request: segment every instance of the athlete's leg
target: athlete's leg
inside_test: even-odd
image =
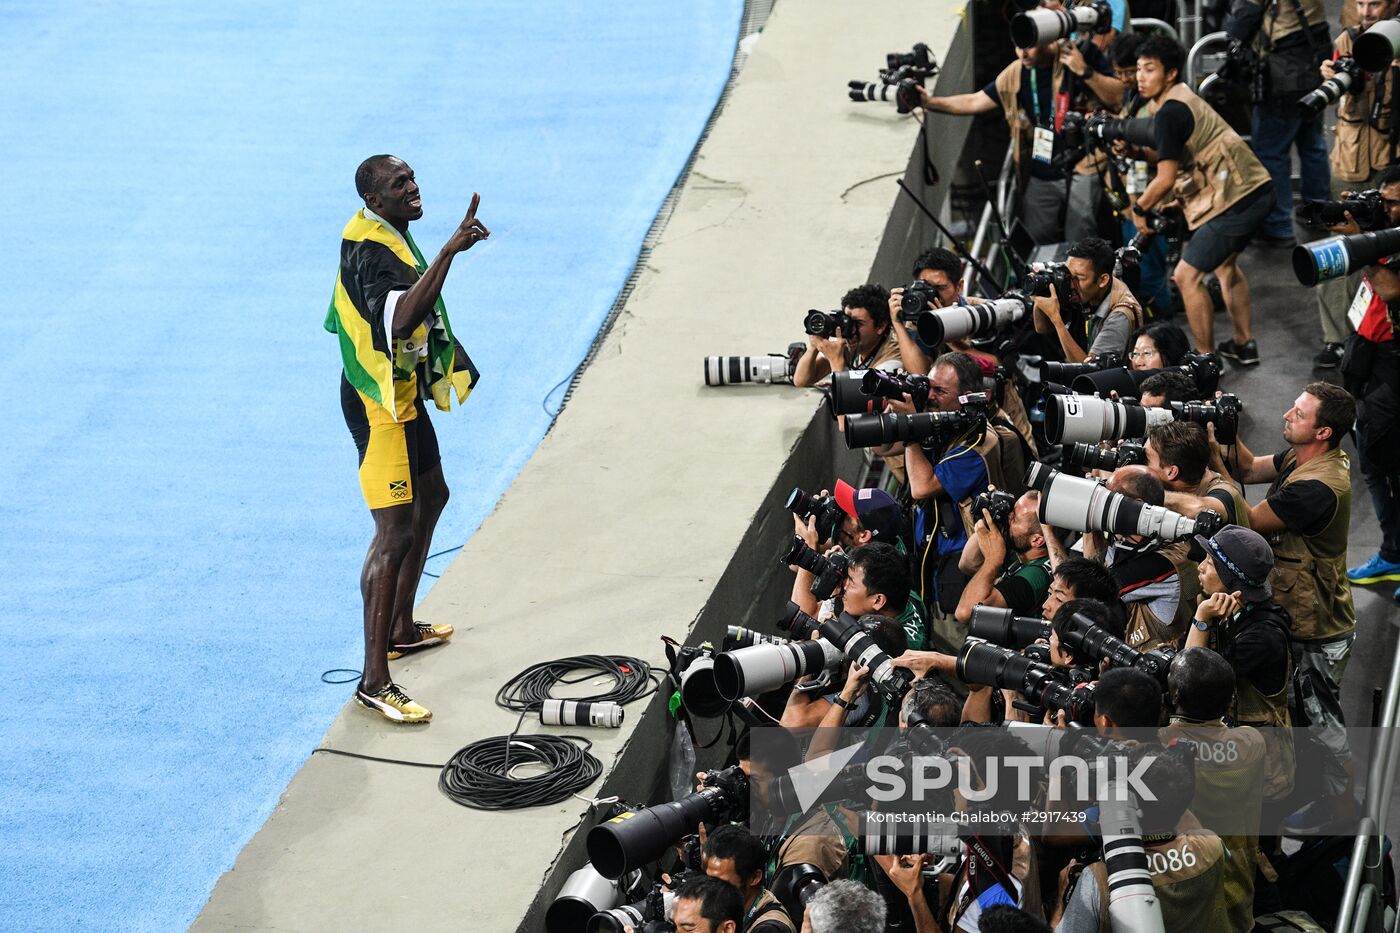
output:
[[[387,655],[390,625],[392,619],[400,577],[407,558],[414,545],[414,507],[411,503],[370,510],[375,524],[375,533],[362,570],[361,587],[364,606],[364,632],[365,656],[360,688],[366,694],[375,694],[390,682]]]
[[[417,590],[431,547],[435,527],[449,499],[449,492],[439,464],[415,477],[412,525],[412,544],[401,565],[398,578],[391,630],[391,644],[410,644],[419,640],[420,636],[414,629],[413,613]]]

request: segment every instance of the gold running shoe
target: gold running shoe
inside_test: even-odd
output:
[[[415,702],[397,685],[391,682],[372,696],[357,688],[354,698],[359,705],[380,715],[393,722],[413,724],[429,722],[432,717],[431,711]]]
[[[387,660],[396,660],[404,655],[445,643],[456,632],[452,625],[447,623],[431,624],[424,622],[414,622],[414,628],[422,636],[418,641],[403,645],[395,644],[390,646],[387,652]]]

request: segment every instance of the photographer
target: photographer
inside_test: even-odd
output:
[[[1291,162],[1290,148],[1297,147],[1304,199],[1321,200],[1328,196],[1329,174],[1327,151],[1321,114],[1310,116],[1296,105],[1302,96],[1319,86],[1317,68],[1326,55],[1330,35],[1322,0],[1233,0],[1225,26],[1236,50],[1252,42],[1263,80],[1262,89],[1255,92],[1250,144],[1273,180],[1274,203],[1263,223],[1262,241],[1271,244],[1293,246]]]
[[[972,496],[985,490],[990,478],[1000,489],[1006,486],[1001,464],[1003,438],[997,427],[983,422],[941,447],[928,452],[922,444],[905,445],[905,464],[912,497],[920,503],[915,515],[915,541],[921,575],[918,591],[930,616],[933,647],[946,650],[961,642],[954,616],[965,581],[957,565],[968,534],[961,508]],[[964,353],[950,352],[939,357],[930,376],[930,409],[952,413],[961,409],[960,396],[984,396],[981,367]]]
[[[850,289],[842,298],[842,310],[848,320],[847,329],[828,338],[809,333],[807,349],[797,363],[793,376],[793,385],[800,387],[811,387],[834,372],[872,368],[895,368],[901,366],[898,341],[892,330],[888,307],[888,293],[882,286],[871,284]]]
[[[845,667],[845,679],[839,689],[818,695],[810,689],[802,689],[808,682],[808,678],[800,679],[788,696],[780,721],[783,728],[796,729],[841,725],[867,727],[888,725],[897,718],[886,705],[882,693],[866,689],[865,670],[848,663]],[[878,647],[891,658],[898,658],[908,650],[908,643],[903,629],[889,616],[872,613],[859,615],[857,624],[861,631],[869,635]],[[836,713],[838,707],[845,712]]]
[[[1127,606],[1128,618],[1125,640],[1131,647],[1144,651],[1161,646],[1176,646],[1190,616],[1182,601],[1182,582],[1178,567],[1187,561],[1188,546],[1183,542],[1167,542],[1140,535],[1113,535],[1113,543],[1105,545],[1104,536],[1098,532],[1086,533],[1084,551],[1086,557],[1102,558],[1120,584],[1120,596]],[[1108,490],[1158,506],[1165,504],[1165,492],[1160,482],[1143,466],[1127,466],[1116,469],[1107,482]]]
[[[1085,599],[1101,604],[1121,619],[1112,626],[1121,637],[1126,611],[1119,596],[1120,586],[1111,571],[1098,561],[1076,555],[1065,557],[1057,562],[1052,561],[1053,576],[1041,616],[1050,621],[1062,606],[1072,600]],[[1053,532],[1042,524],[1043,533],[1053,539]]]
[[[1185,373],[1174,371],[1167,371],[1153,374],[1145,379],[1139,388],[1139,402],[1144,408],[1163,407],[1172,402],[1183,402],[1197,400],[1200,394],[1199,388],[1194,380]]]
[[[804,933],[884,933],[887,909],[884,900],[872,890],[854,881],[845,880],[830,882],[814,895],[808,906],[802,929]]]
[[[1104,672],[1096,681],[1094,697],[1094,723],[1097,731],[1108,736],[1121,737],[1120,730],[1155,728],[1161,724],[1163,710],[1161,686],[1154,677],[1136,668],[1114,667]]]
[[[1058,607],[1050,621],[1052,626],[1049,641],[1051,663],[1058,667],[1098,667],[1099,661],[1091,656],[1081,656],[1064,641],[1065,630],[1075,623],[1074,616],[1081,616],[1097,627],[1123,641],[1125,633],[1122,615],[1111,610],[1109,606],[1092,599],[1076,598]]]
[[[1186,335],[1174,324],[1164,321],[1158,321],[1139,330],[1133,336],[1132,351],[1127,355],[1130,369],[1140,371],[1157,370],[1180,365],[1190,348]]]
[[[1111,354],[1126,358],[1131,336],[1143,323],[1143,311],[1138,301],[1126,284],[1113,276],[1116,257],[1113,249],[1107,241],[1093,235],[1070,246],[1066,262],[1073,294],[1067,296],[1059,296],[1056,286],[1051,286],[1052,298],[1034,298],[1034,327],[1039,334],[1056,336],[1066,362],[1077,363]]]
[[[1385,170],[1399,156],[1400,126],[1394,111],[1395,81],[1400,78],[1400,70],[1393,65],[1378,74],[1353,73],[1351,89],[1338,99],[1334,146],[1331,155],[1331,196],[1339,199],[1352,192],[1379,187]],[[1361,280],[1360,273],[1319,283],[1317,289],[1324,349],[1312,360],[1317,368],[1334,368],[1341,363],[1343,345],[1351,329],[1346,314]],[[1336,78],[1338,61],[1349,63],[1356,36],[1382,20],[1393,18],[1400,6],[1395,0],[1358,0],[1359,25],[1344,30],[1335,38],[1333,58],[1319,65],[1324,81]],[[1360,231],[1354,223],[1332,228],[1332,233],[1351,233]]]
[[[916,260],[912,276],[918,281],[928,285],[934,294],[927,304],[927,310],[956,306],[965,306],[971,302],[963,294],[963,264],[956,254],[940,246],[923,252]],[[896,323],[895,332],[907,371],[928,375],[937,349],[924,343],[915,330],[916,320],[906,320],[902,310],[902,301],[906,288],[900,287],[891,290],[888,303],[890,316]]]
[[[1011,132],[1012,159],[1022,191],[1022,222],[1038,245],[1094,236],[1100,191],[1092,162],[1083,159],[1068,172],[1055,159],[1067,150],[1059,131],[1065,116],[1082,86],[1102,105],[1115,110],[1121,103],[1123,90],[1104,56],[1090,43],[1087,55],[1074,42],[1062,41],[1018,50],[1018,57],[981,91],[939,98],[921,90],[923,108],[952,114],[973,115],[1001,109]]]
[[[1249,528],[1250,508],[1238,486],[1209,467],[1211,456],[1210,442],[1206,432],[1200,425],[1191,422],[1175,421],[1151,428],[1145,446],[1147,467],[1165,488],[1165,506],[1188,517],[1194,517],[1203,509],[1210,509],[1223,515],[1227,523]]]
[[[729,883],[739,892],[742,899],[743,919],[737,933],[795,933],[796,927],[784,908],[764,886],[764,875],[768,854],[761,841],[741,824],[727,824],[708,834],[703,851],[704,870],[707,875]]]
[[[1259,852],[1259,830],[1267,750],[1264,735],[1250,726],[1226,726],[1225,718],[1232,708],[1235,691],[1235,674],[1227,660],[1208,648],[1186,648],[1173,660],[1168,675],[1168,692],[1174,709],[1168,725],[1158,733],[1164,747],[1188,741],[1196,746],[1196,791],[1189,808],[1203,826],[1215,828],[1227,850],[1222,894],[1232,930],[1247,931],[1254,929],[1254,897],[1256,868]]]
[[[726,881],[705,874],[686,879],[676,892],[671,919],[675,929],[693,933],[739,933],[743,915],[743,904],[738,889]]]
[[[1133,207],[1133,221],[1139,232],[1149,232],[1146,212],[1160,207],[1173,193],[1180,199],[1188,228],[1194,232],[1174,273],[1198,351],[1213,353],[1213,305],[1203,277],[1213,270],[1219,280],[1234,327],[1234,338],[1221,344],[1218,351],[1243,365],[1256,365],[1259,357],[1251,333],[1252,314],[1247,282],[1236,258],[1274,204],[1270,176],[1248,146],[1218,113],[1180,80],[1185,55],[1179,43],[1156,34],[1144,41],[1138,52],[1138,88],[1152,103],[1156,128],[1157,174]]]
[[[1271,747],[1264,792],[1266,799],[1282,799],[1292,788],[1294,756],[1291,741],[1284,741],[1292,724],[1288,703],[1288,688],[1292,662],[1289,645],[1289,621],[1286,612],[1273,600],[1268,578],[1274,566],[1274,557],[1265,539],[1251,530],[1228,525],[1209,539],[1195,536],[1206,553],[1198,568],[1204,599],[1196,609],[1185,643],[1186,648],[1213,648],[1229,663],[1235,674],[1235,690],[1229,716],[1234,723],[1262,729]]]
[[[1031,489],[1018,498],[1003,529],[985,509],[974,525],[974,534],[970,536],[959,563],[959,569],[968,579],[955,613],[956,620],[964,626],[968,624],[974,607],[981,605],[1011,609],[1017,616],[1032,616],[1040,613],[1050,586],[1049,555],[1037,516],[1039,493]]]

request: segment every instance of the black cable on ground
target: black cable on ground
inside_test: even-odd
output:
[[[566,699],[592,702],[611,701],[622,705],[650,695],[658,687],[650,664],[642,659],[620,656],[584,655],[544,662],[531,666],[513,677],[498,691],[496,702],[501,708],[522,713],[540,711],[544,700],[555,699],[550,691],[558,684],[577,684],[602,674],[613,679],[613,687],[606,692]]]
[[[448,798],[461,805],[482,810],[510,810],[557,803],[581,791],[602,775],[602,763],[590,753],[591,741],[578,736],[539,734],[522,737],[513,732],[507,736],[495,736],[471,743],[454,754],[440,774],[439,787]],[[544,767],[543,773],[517,776],[514,770],[529,766]],[[526,714],[522,710],[520,723]]]
[[[331,684],[343,684],[355,682],[359,680],[361,676],[361,671],[354,669],[330,669],[322,673],[320,678],[324,683]],[[335,679],[328,676],[335,674],[347,674],[352,675],[347,678],[339,679]]]

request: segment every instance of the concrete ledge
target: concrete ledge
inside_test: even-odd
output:
[[[923,130],[942,185],[926,191],[918,124],[884,104],[853,104],[844,98],[847,79],[873,76],[885,53],[922,39],[944,62],[941,92],[968,90],[971,46],[961,2],[853,4],[814,0],[777,5],[682,191],[674,213],[622,314],[550,435],[420,607],[419,618],[458,625],[452,646],[394,663],[395,677],[436,712],[431,726],[398,730],[348,706],[325,735],[326,746],[373,755],[440,764],[469,741],[510,732],[516,717],[493,706],[494,693],[509,676],[539,660],[588,653],[628,654],[662,662],[661,635],[715,638],[727,624],[768,624],[786,598],[788,575],[778,573],[777,556],[792,528],[780,496],[793,485],[816,488],[856,469],[815,394],[787,387],[705,388],[700,375],[703,355],[777,352],[800,334],[800,316],[809,307],[832,307],[846,289],[867,279],[902,284],[915,254],[932,240],[932,230],[893,184],[902,175],[939,210],[965,137],[969,121],[935,117]],[[378,921],[421,931],[542,929],[543,910],[567,874],[584,861],[579,821],[593,822],[583,800],[501,815],[458,807],[437,792],[435,771],[316,754],[293,780],[275,812],[220,881],[193,928],[320,930]],[[621,730],[588,730],[607,777],[588,793],[662,800],[671,724],[659,695],[643,710],[633,705]]]

